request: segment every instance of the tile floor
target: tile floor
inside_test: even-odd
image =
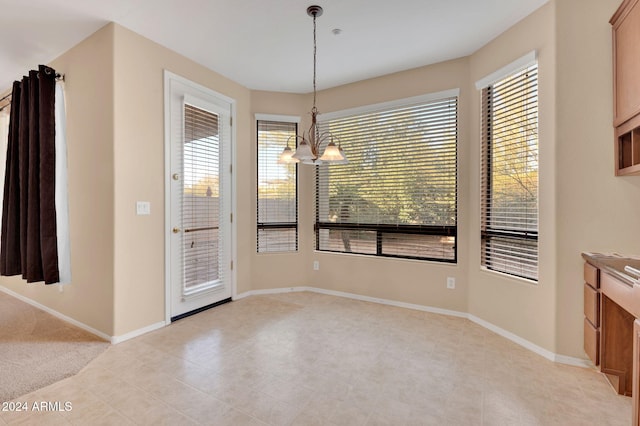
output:
[[[631,418],[631,398],[616,396],[600,374],[592,370],[555,364],[467,320],[306,292],[250,297],[186,318],[162,329],[109,348],[77,375],[14,401],[28,403],[29,412],[0,412],[0,424],[167,425],[478,425],[629,425]],[[43,402],[72,402],[72,411],[32,412],[33,404]]]

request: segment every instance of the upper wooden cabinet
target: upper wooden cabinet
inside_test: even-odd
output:
[[[640,0],[624,0],[610,21],[613,28],[613,77],[614,113],[615,141],[616,175],[640,174]]]

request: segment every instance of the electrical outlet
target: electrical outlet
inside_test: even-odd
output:
[[[319,270],[320,264],[319,266],[319,261],[315,260],[313,263],[313,270]]]
[[[453,277],[447,277],[447,288],[450,289],[455,289],[455,278]]]

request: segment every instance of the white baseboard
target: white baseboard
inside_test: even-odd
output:
[[[468,319],[473,322],[525,348],[551,361],[555,361],[556,357],[556,354],[514,334],[497,326],[473,315],[469,314]]]
[[[324,289],[314,287],[298,286],[282,288],[257,290],[252,290],[235,295],[232,300],[240,300],[247,297],[257,295],[265,295],[308,291],[323,294],[410,309],[456,317],[465,318],[539,355],[553,362],[585,368],[595,368],[589,360],[562,355],[554,353],[476,316],[467,313],[422,305],[414,304],[338,291]],[[116,345],[117,344],[161,328],[167,325],[164,320],[119,336],[110,336],[63,314],[8,289],[0,285],[0,290],[52,315],[70,323]]]
[[[595,368],[589,360],[560,355],[543,348],[515,334],[501,328],[489,322],[470,314],[462,312],[421,305],[407,303],[387,299],[370,297],[356,294],[313,287],[301,287],[293,287],[259,290],[252,290],[236,295],[233,300],[238,300],[249,296],[258,295],[264,295],[306,291],[370,302],[416,310],[468,319],[473,322],[519,345],[553,362],[586,368]]]
[[[564,355],[554,354],[555,356],[553,361],[562,364],[591,369],[596,369],[596,367],[590,360],[566,356]]]
[[[311,291],[313,292],[316,288],[310,287],[297,286],[299,287],[291,287],[270,289],[252,290],[237,294],[233,298],[233,300],[239,300],[250,296],[259,295],[265,295],[286,293],[295,292]]]
[[[70,323],[77,327],[95,335],[105,340],[110,342],[112,341],[112,337],[83,323],[65,315],[53,309],[39,303],[31,299],[0,285],[0,290],[28,304],[44,311],[60,319]]]
[[[0,290],[28,304],[44,311],[54,316],[103,339],[113,344],[120,343],[130,339],[160,328],[166,325],[164,321],[147,326],[120,336],[110,336],[102,332],[79,321],[65,315],[51,308],[41,304],[31,299],[0,285]]]
[[[352,299],[357,300],[404,308],[439,314],[464,318],[467,318],[467,314],[462,312],[433,307],[402,302],[386,299],[366,296],[344,292],[310,287],[308,291]]]
[[[558,363],[587,368],[594,368],[593,364],[587,360],[557,354],[541,347],[519,336],[473,315],[469,314],[468,319],[473,322],[509,340],[551,361]]]
[[[110,340],[112,344],[116,344],[121,343],[125,341],[142,335],[161,328],[167,324],[164,320],[159,322],[155,323],[145,327],[132,331],[119,336],[111,336]]]

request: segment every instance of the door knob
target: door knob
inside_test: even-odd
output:
[[[172,233],[178,233],[180,232],[180,228],[176,227],[174,227],[172,231],[174,232]]]

